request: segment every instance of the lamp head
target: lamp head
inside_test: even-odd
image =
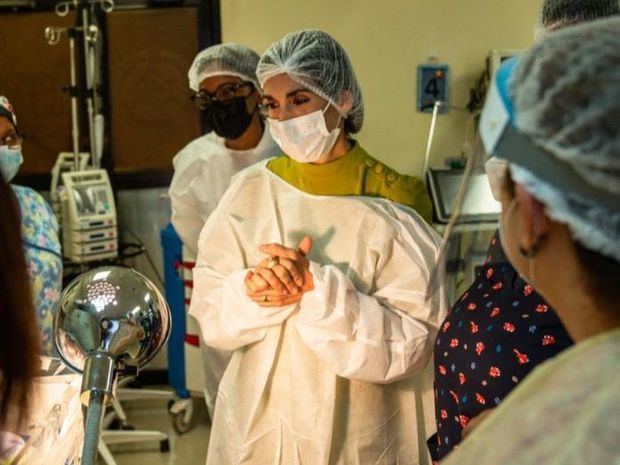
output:
[[[170,311],[164,298],[152,282],[133,269],[114,266],[95,268],[79,276],[70,283],[63,292],[54,319],[54,334],[56,346],[61,357],[66,364],[78,372],[83,372],[87,356],[95,353],[106,354],[114,360],[116,371],[122,371],[127,367],[139,368],[151,361],[166,342],[170,332]]]

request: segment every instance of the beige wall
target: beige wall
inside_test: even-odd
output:
[[[484,61],[489,49],[521,49],[532,44],[534,26],[541,0],[221,0],[222,40],[246,43],[262,53],[269,44],[291,31],[304,28],[319,28],[333,35],[348,52],[362,87],[366,109],[364,127],[358,138],[370,153],[403,173],[420,175],[431,115],[416,112],[417,65],[428,61],[429,55],[435,51],[439,62],[447,63],[451,69],[450,104],[462,107],[469,101],[469,88],[474,85],[484,67]],[[439,119],[431,165],[441,165],[445,156],[459,156],[468,115],[454,110]]]

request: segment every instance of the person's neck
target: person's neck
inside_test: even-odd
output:
[[[587,293],[575,287],[565,289],[561,292],[555,292],[553,295],[549,294],[548,300],[559,317],[568,332],[575,342],[579,342],[589,338],[620,327],[620,319],[612,317],[610,309],[601,309],[599,304]],[[580,283],[572,283],[576,286],[584,285]]]
[[[227,148],[237,151],[243,151],[255,148],[260,142],[262,138],[264,130],[264,125],[258,112],[255,113],[248,129],[237,139],[225,139],[225,144]]]
[[[576,343],[594,336],[620,327],[620,318],[612,315],[620,315],[620,311],[613,312],[611,308],[602,308],[601,304],[593,295],[587,284],[587,278],[583,275],[586,271],[582,269],[576,256],[558,248],[545,252],[546,257],[539,257],[541,261],[550,264],[554,270],[564,270],[560,273],[536,270],[536,261],[533,265],[534,273],[533,287],[540,292],[558,315],[567,331]],[[620,305],[615,302],[611,305]]]
[[[344,156],[351,150],[352,146],[351,142],[347,139],[346,135],[342,129],[340,134],[334,145],[328,154],[320,160],[314,163],[318,165],[325,164],[336,160]]]

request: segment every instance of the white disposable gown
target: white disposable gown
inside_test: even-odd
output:
[[[234,174],[255,163],[278,154],[280,150],[271,137],[268,127],[265,127],[262,139],[254,149],[239,151],[232,150],[225,145],[225,140],[212,132],[193,141],[177,154],[173,160],[174,174],[169,191],[172,209],[172,224],[186,247],[194,257],[196,253],[199,234],[206,220],[213,211],[229,185]],[[205,398],[209,412],[212,416],[218,386],[231,355],[228,351],[221,351],[201,344],[201,350],[205,383]]]
[[[266,125],[261,141],[255,148],[243,151],[236,151],[226,147],[224,139],[211,132],[191,142],[173,158],[174,174],[169,191],[172,209],[172,224],[186,247],[195,254],[197,250],[198,238],[206,220],[213,211],[228,187],[233,176],[247,167],[259,161],[278,155],[281,151],[270,136],[270,131]]]
[[[298,465],[408,465],[429,463],[425,439],[434,433],[434,412],[430,361],[436,330],[447,312],[441,289],[430,302],[425,302],[425,290],[438,250],[438,235],[412,210],[377,198],[318,196],[303,193],[269,171],[262,163],[239,173],[201,233],[190,314],[198,320],[206,344],[235,352],[220,384],[207,457],[207,465]],[[305,294],[299,304],[275,308],[261,308],[247,297],[243,276],[264,258],[257,246],[272,242],[295,248],[306,234],[315,240],[309,258],[315,289]]]

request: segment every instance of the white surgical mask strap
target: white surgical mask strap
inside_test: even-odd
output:
[[[327,104],[322,111],[324,120],[325,122],[326,123],[325,119],[325,114],[330,105],[334,106],[339,116],[338,120],[336,123],[335,127],[332,131],[337,129],[343,116],[339,109],[330,101],[328,101]],[[325,124],[326,128],[328,126]]]

